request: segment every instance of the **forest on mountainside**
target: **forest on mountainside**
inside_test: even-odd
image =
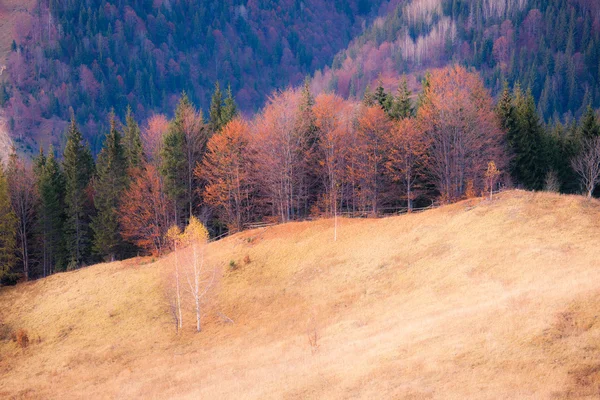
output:
[[[94,155],[99,151],[109,111],[114,108],[120,114],[129,105],[138,119],[144,120],[155,112],[170,113],[183,91],[205,111],[208,107],[211,93],[217,80],[225,87],[229,85],[241,109],[246,112],[254,112],[261,108],[267,96],[275,89],[300,84],[307,75],[331,62],[332,57],[363,29],[364,24],[378,14],[384,15],[398,1],[378,0],[373,1],[359,0],[327,2],[316,0],[294,1],[223,1],[159,0],[107,1],[39,0],[36,8],[29,14],[23,14],[16,28],[13,51],[8,60],[9,81],[0,88],[0,106],[5,108],[13,136],[21,140],[33,137],[52,135],[54,144],[61,148],[66,143],[59,139],[65,129],[72,108],[85,136],[90,141]]]
[[[179,100],[172,119],[158,113],[140,127],[129,108],[123,121],[111,112],[102,148],[96,161],[74,118],[69,125],[64,151],[41,149],[32,166],[13,150],[5,169],[0,165],[0,284],[13,284],[20,279],[31,279],[105,260],[121,259],[145,253],[159,256],[170,249],[169,232],[182,229],[197,218],[213,236],[240,231],[255,223],[274,223],[323,217],[375,217],[400,212],[410,212],[415,207],[491,195],[496,190],[508,187],[594,195],[600,179],[600,124],[597,114],[590,106],[579,121],[548,128],[539,117],[531,90],[522,90],[518,84],[511,88],[506,84],[496,103],[478,74],[458,65],[426,73],[419,93],[412,93],[404,79],[396,91],[390,93],[381,86],[366,92],[360,102],[331,93],[312,94],[308,79],[302,88],[290,88],[272,95],[263,110],[252,118],[241,116],[231,93],[224,96],[218,85],[213,93],[207,119],[185,94]]]
[[[381,79],[388,89],[395,85],[400,74],[417,75],[413,82],[420,82],[425,70],[455,63],[474,68],[480,73],[487,87],[496,95],[501,92],[505,80],[512,85],[519,82],[524,89],[530,88],[537,103],[537,110],[546,122],[569,122],[580,117],[590,104],[595,108],[600,107],[600,2],[593,0],[415,0],[378,19],[364,34],[353,41],[348,48],[335,56],[332,66],[316,72],[313,90],[333,90],[345,97],[361,97],[365,88]]]

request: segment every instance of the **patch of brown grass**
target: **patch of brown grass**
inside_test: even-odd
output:
[[[334,243],[332,220],[293,223],[241,233],[209,245],[207,265],[220,267],[217,284],[205,309],[202,334],[193,333],[193,316],[186,311],[183,331],[176,335],[163,289],[174,254],[150,264],[136,260],[98,265],[0,291],[1,319],[6,326],[19,327],[44,336],[33,352],[23,352],[10,342],[0,341],[0,393],[2,397],[75,398],[95,393],[118,398],[511,398],[525,399],[595,397],[599,385],[600,339],[598,295],[600,291],[598,233],[600,229],[600,203],[575,196],[511,191],[484,202],[475,199],[418,214],[375,220],[338,220],[338,240]],[[229,260],[243,260],[244,267],[229,273]],[[185,260],[187,249],[178,255]]]

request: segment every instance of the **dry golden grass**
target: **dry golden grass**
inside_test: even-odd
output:
[[[208,246],[209,263],[222,271],[207,306],[203,332],[195,335],[191,315],[186,313],[185,331],[177,336],[169,315],[162,282],[174,254],[153,263],[146,258],[99,265],[0,291],[1,312],[0,341],[0,398],[34,398],[249,398],[361,398],[526,399],[597,398],[600,394],[600,278],[598,237],[600,232],[600,203],[578,197],[516,191],[503,193],[493,202],[473,200],[422,213],[378,220],[342,220],[338,241],[333,243],[333,221],[304,222],[245,232]],[[26,329],[31,343],[22,350],[1,332]],[[237,269],[229,268],[230,259],[236,261]],[[229,316],[235,323],[227,323],[221,315]]]

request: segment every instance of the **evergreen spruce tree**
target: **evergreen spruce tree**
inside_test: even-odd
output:
[[[186,140],[185,135],[178,122],[179,111],[189,102],[185,93],[180,102],[176,111],[176,115],[175,120],[170,123],[168,132],[163,139],[163,144],[161,152],[161,159],[160,172],[164,179],[166,193],[172,199],[174,206],[175,219],[178,223],[182,217],[186,195],[186,187],[187,175],[186,170],[187,166],[186,157]]]
[[[218,81],[215,85],[215,90],[212,96],[211,101],[209,115],[209,120],[210,128],[211,132],[216,132],[220,130],[222,126],[223,103],[223,99],[222,92]]]
[[[503,90],[497,105],[496,108],[496,113],[500,121],[502,129],[505,132],[508,149],[511,154],[515,153],[518,149],[516,147],[517,145],[515,141],[517,136],[517,119],[516,110],[510,90],[507,82],[505,81]],[[515,170],[515,164],[514,166],[515,159],[511,158],[509,168],[512,174]]]
[[[589,104],[585,113],[582,117],[580,125],[580,133],[581,137],[589,139],[594,138],[600,136],[600,126],[595,112]]]
[[[8,183],[2,163],[0,163],[0,254],[0,285],[15,284],[19,276],[14,270],[16,262],[16,232],[17,218],[12,208],[9,193]]]
[[[397,94],[394,100],[390,109],[389,114],[392,119],[402,119],[409,118],[414,116],[414,108],[412,102],[410,98],[412,94],[408,88],[407,79],[404,77],[401,81],[397,90]]]
[[[228,86],[225,99],[224,106],[221,113],[221,126],[225,126],[233,119],[237,116],[238,112],[236,104],[231,91],[231,86]]]
[[[421,84],[422,88],[421,92],[418,97],[417,105],[417,109],[421,107],[428,99],[429,90],[431,85],[430,80],[431,80],[431,76],[430,72],[427,72],[424,77]]]
[[[66,215],[65,234],[67,247],[69,255],[69,263],[72,269],[81,265],[89,254],[91,241],[91,233],[89,229],[90,216],[92,208],[88,198],[88,187],[94,170],[93,159],[89,147],[84,143],[82,135],[77,126],[73,115],[68,131],[66,144],[63,157],[63,166],[65,178],[65,193]]]
[[[141,132],[139,126],[135,120],[132,112],[131,107],[127,106],[126,123],[123,130],[123,145],[128,168],[138,168],[142,165],[143,159],[143,149],[141,137]]]
[[[67,257],[63,238],[64,222],[64,199],[65,185],[64,178],[54,154],[54,150],[51,145],[47,158],[41,148],[39,156],[35,160],[36,183],[40,199],[38,210],[38,231],[40,235],[42,272],[44,276],[66,269]]]
[[[381,108],[388,114],[391,108],[393,98],[387,93],[386,93],[381,80],[379,80],[378,85],[375,91],[374,96],[375,102],[380,105]]]
[[[514,166],[512,172],[515,180],[530,190],[542,190],[546,174],[549,166],[544,131],[537,113],[534,100],[530,90],[527,93],[524,97],[518,93],[515,97],[516,115],[517,119],[515,136],[512,147],[514,154]]]
[[[106,137],[104,146],[99,155],[96,166],[97,177],[94,183],[95,195],[95,202],[97,213],[92,222],[91,226],[94,232],[94,242],[93,247],[94,251],[105,259],[113,261],[123,248],[123,243],[120,233],[118,214],[118,209],[127,181],[127,160],[124,147],[121,143],[121,136],[116,127],[115,116],[111,113],[110,120],[110,130]]]
[[[304,173],[300,176],[299,189],[297,193],[297,200],[298,208],[295,212],[299,215],[308,215],[310,205],[316,200],[314,187],[319,180],[314,171],[318,171],[318,160],[315,150],[318,145],[318,135],[314,110],[315,100],[311,92],[309,79],[306,78],[301,93],[301,98],[299,106],[299,112],[298,125],[296,129],[301,145],[298,150],[302,160]]]
[[[364,93],[362,102],[365,106],[370,107],[374,106],[376,103],[375,93],[371,90],[370,85],[367,85],[367,86]]]

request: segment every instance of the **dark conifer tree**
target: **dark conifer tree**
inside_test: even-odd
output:
[[[39,156],[35,160],[36,183],[39,195],[38,218],[38,232],[40,237],[42,274],[46,276],[58,271],[66,270],[67,259],[63,237],[64,223],[64,198],[65,186],[64,177],[54,154],[54,150],[51,145],[47,158],[41,148]]]
[[[409,118],[414,116],[414,108],[412,102],[410,98],[412,94],[408,87],[406,78],[403,78],[400,83],[397,92],[396,98],[395,98],[389,111],[389,114],[392,119],[400,119]]]
[[[536,110],[535,103],[531,91],[528,91],[524,97],[518,91],[515,98],[516,114],[517,120],[515,138],[513,142],[512,148],[514,155],[514,166],[512,171],[515,181],[521,184],[526,188],[532,190],[538,190],[542,189],[548,168],[548,160],[546,144],[543,128]]]
[[[66,144],[63,157],[63,166],[65,177],[65,193],[66,215],[65,235],[70,267],[75,268],[81,265],[90,254],[91,234],[89,227],[90,217],[93,208],[88,191],[94,168],[93,159],[89,147],[84,142],[73,116],[68,131]]]
[[[224,126],[237,116],[238,114],[237,106],[233,97],[231,86],[228,86],[224,103],[224,107],[222,109],[221,116],[220,121],[221,119],[221,126]]]
[[[16,260],[16,232],[17,218],[12,208],[9,193],[8,183],[2,163],[0,161],[0,215],[2,216],[0,219],[0,285],[5,285],[14,284],[18,281],[19,274],[14,271]]]
[[[143,149],[141,137],[141,132],[139,126],[135,120],[131,109],[128,105],[126,115],[126,122],[123,128],[123,143],[124,151],[127,162],[127,166],[130,168],[139,168],[142,164],[144,156],[143,155]]]
[[[216,82],[214,92],[212,96],[211,101],[209,115],[209,127],[212,132],[216,132],[220,130],[222,126],[223,108],[223,97],[222,92],[220,88],[219,82]]]
[[[127,181],[127,160],[124,147],[121,142],[121,136],[116,126],[115,116],[111,113],[110,120],[110,130],[106,137],[104,146],[99,155],[96,166],[97,175],[94,183],[95,195],[94,201],[97,211],[91,225],[94,232],[94,243],[93,248],[95,252],[105,259],[113,261],[123,250],[123,242],[120,233],[118,210]]]
[[[183,213],[187,196],[186,183],[188,179],[187,177],[186,136],[181,126],[182,110],[190,105],[189,100],[184,93],[177,107],[175,119],[170,123],[168,133],[164,136],[161,154],[160,174],[165,178],[165,189],[167,194],[171,199],[174,205],[174,218],[178,223],[182,223]]]
[[[589,104],[585,113],[582,117],[580,125],[580,133],[581,137],[589,139],[594,138],[600,136],[600,125],[597,118],[596,113]]]

